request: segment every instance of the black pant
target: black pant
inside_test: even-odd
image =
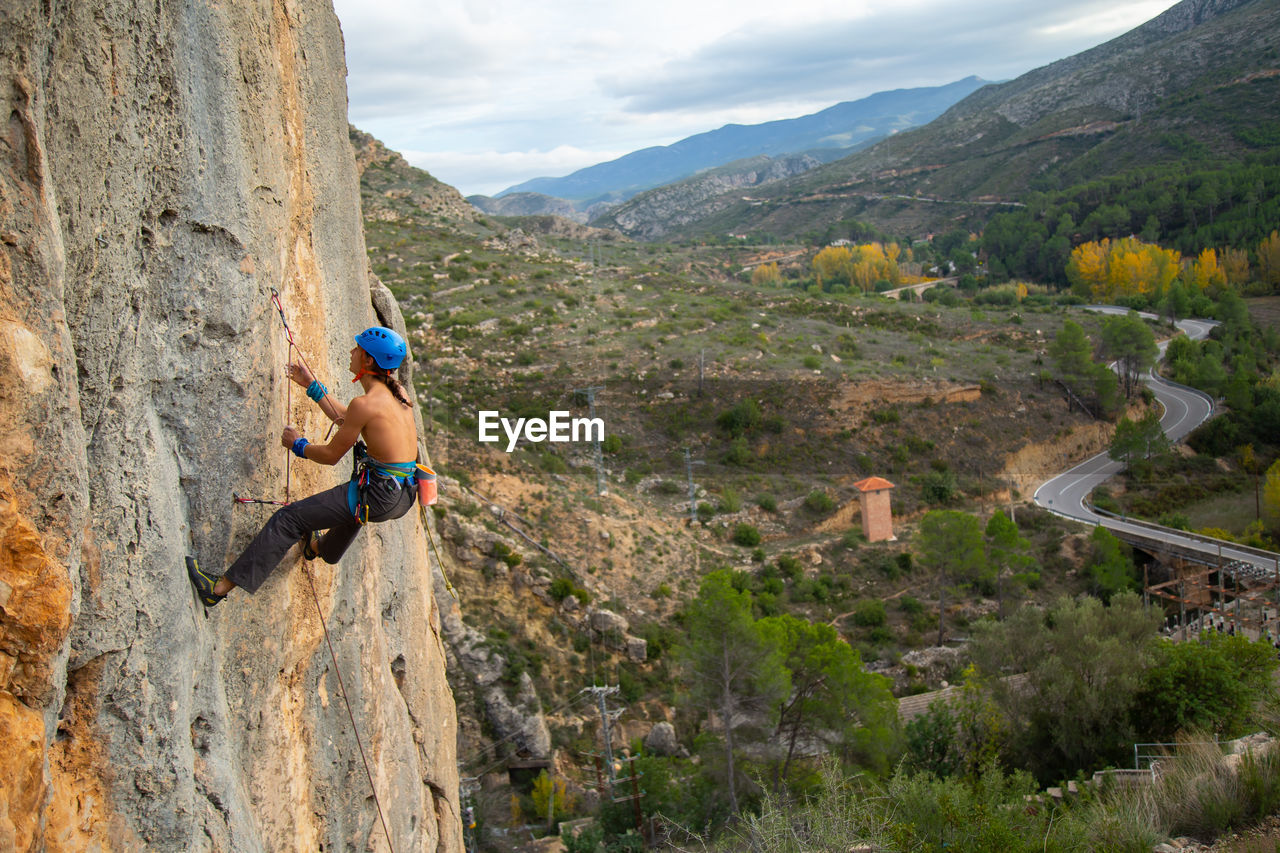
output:
[[[291,547],[313,531],[328,530],[316,546],[319,556],[330,564],[337,563],[358,534],[361,526],[349,508],[347,498],[349,484],[343,484],[286,506],[274,513],[263,528],[227,571],[225,577],[252,594],[257,590]],[[392,478],[372,474],[364,495],[368,508],[368,521],[378,522],[396,519],[407,513],[414,503],[416,490]]]

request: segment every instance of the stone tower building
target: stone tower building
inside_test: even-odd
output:
[[[895,485],[882,478],[873,476],[862,480],[853,485],[862,493],[861,501],[862,519],[864,534],[868,542],[890,541],[895,539],[892,527],[892,519],[890,503],[890,491]]]

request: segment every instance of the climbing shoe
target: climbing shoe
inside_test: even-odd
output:
[[[186,565],[189,577],[201,602],[207,607],[213,607],[223,600],[225,596],[214,593],[214,588],[219,578],[203,572],[199,567],[197,561],[194,557],[186,556]]]
[[[318,556],[318,549],[319,536],[313,532],[309,532],[301,541],[301,551],[305,560],[315,560]]]

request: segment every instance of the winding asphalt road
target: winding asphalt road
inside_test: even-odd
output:
[[[1124,465],[1111,459],[1107,453],[1101,453],[1044,483],[1036,490],[1033,500],[1039,506],[1061,516],[1093,525],[1101,525],[1117,533],[1150,540],[1157,539],[1180,551],[1189,551],[1203,556],[1205,562],[1215,563],[1219,560],[1246,562],[1263,570],[1276,571],[1278,557],[1255,549],[1242,549],[1225,542],[1143,522],[1133,522],[1095,512],[1086,505],[1085,500],[1096,487],[1122,470]],[[1215,402],[1205,393],[1170,382],[1151,372],[1144,379],[1166,411],[1159,422],[1171,442],[1178,442],[1213,414]],[[1192,339],[1204,339],[1216,322],[1202,320],[1183,320],[1175,324]],[[1126,309],[1091,305],[1089,309],[1107,313],[1126,313]],[[1167,342],[1160,343],[1162,355]],[[1155,315],[1143,314],[1146,318],[1155,319]]]

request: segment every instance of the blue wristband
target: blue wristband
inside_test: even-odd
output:
[[[306,458],[305,453],[305,449],[309,442],[305,437],[298,437],[293,443],[291,449],[294,454],[300,458]]]
[[[318,402],[328,393],[328,389],[321,383],[317,380],[313,380],[306,390],[306,395],[313,401]]]

